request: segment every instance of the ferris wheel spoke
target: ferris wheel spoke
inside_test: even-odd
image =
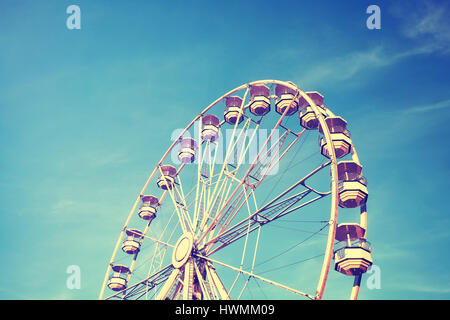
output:
[[[178,280],[181,273],[181,269],[173,268],[171,272],[164,285],[161,289],[156,298],[156,300],[163,300],[167,297],[177,280]]]
[[[172,226],[171,222],[174,217],[176,213],[176,209],[174,209],[159,237],[159,239],[152,238],[151,240],[156,243],[152,257],[152,260],[149,267],[148,275],[152,274],[162,266],[168,247],[175,247],[169,243],[173,237],[180,223],[179,220],[176,224],[172,229],[168,237],[167,242],[162,241],[166,233],[169,229],[169,226]],[[192,188],[186,196],[189,196],[193,192],[195,188]],[[193,204],[194,200],[187,205],[188,210]],[[162,249],[160,248],[161,244],[163,247]],[[148,295],[145,296],[148,298]]]
[[[208,192],[210,186],[204,187],[203,192],[201,199],[201,203],[200,207],[202,211],[202,219],[200,223],[200,228],[199,228],[197,236],[199,236],[205,232],[205,229],[212,220],[214,215],[212,213],[216,212],[222,201],[224,197],[224,193],[226,189],[226,187],[229,182],[227,175],[223,179],[224,183],[222,183],[219,189],[218,195],[213,201],[211,205],[212,208],[208,210],[207,208],[208,204],[207,203]],[[223,181],[217,181],[216,184],[220,183]]]
[[[268,143],[272,141],[274,134],[277,133],[278,128],[285,128],[282,126],[282,122],[286,116],[288,111],[298,96],[298,91],[295,96],[291,100],[288,107],[284,111],[271,131],[269,136],[264,143],[260,151],[257,155],[254,162],[250,167],[247,173],[247,177],[251,172],[256,167],[260,170],[256,165],[261,164],[262,157],[267,157],[269,151],[263,154],[263,151],[266,151]],[[279,138],[275,145],[278,145],[282,138],[284,139],[282,145],[291,131],[287,129],[283,135]],[[270,149],[274,148],[273,144]],[[297,137],[299,138],[302,134]],[[257,180],[259,180],[257,175]],[[280,146],[279,148],[281,148],[281,144]]]
[[[157,243],[166,247],[172,247],[173,249],[174,245],[163,241],[162,241],[159,239],[152,237],[151,237],[147,235],[141,235],[145,238],[151,240],[156,243]]]
[[[212,194],[208,194],[208,205],[206,210],[206,214],[203,219],[201,231],[204,231],[200,240],[203,240],[214,228],[214,222],[217,221],[218,216],[226,201],[229,197],[230,190],[234,184],[243,184],[242,180],[236,179],[236,174],[242,164],[244,159],[255,136],[257,130],[253,129],[254,131],[252,135],[249,139],[248,143],[245,143],[248,132],[250,128],[248,127],[249,122],[247,122],[234,143],[229,144],[232,148],[236,148],[240,140],[244,141],[240,146],[240,151],[237,155],[237,161],[235,166],[229,163],[224,163],[216,181],[216,185]],[[204,229],[209,220],[207,219],[213,219],[205,232]],[[227,158],[231,154],[230,150],[227,150]],[[234,169],[229,170],[227,164]]]
[[[195,255],[200,258],[208,261],[212,263],[220,265],[235,271],[246,275],[263,281],[271,284],[278,287],[292,292],[310,299],[314,300],[315,296],[309,294],[292,288],[282,284],[266,278],[260,276],[252,272],[250,272],[246,271],[241,268],[234,267],[225,263],[219,261],[215,259],[198,254]]]
[[[149,267],[148,275],[150,275],[156,272],[162,265],[164,261],[165,255],[167,251],[168,246],[164,246],[164,248],[160,249],[160,243],[156,242],[153,255],[152,256],[152,260]],[[174,209],[171,215],[158,240],[161,242],[162,237],[163,238],[171,224],[171,222],[175,215],[176,211],[176,209]],[[179,221],[178,221],[174,228],[173,227],[169,236],[168,241],[170,241],[174,235],[179,225]],[[146,297],[148,300],[148,289],[147,291]]]
[[[219,186],[217,192],[218,196],[211,200],[210,192],[211,184],[209,184],[205,191],[203,199],[203,205],[204,211],[203,220],[201,224],[201,230],[202,232],[208,222],[209,221],[214,218],[214,215],[224,197],[224,193],[229,182],[229,177],[226,175],[222,175],[222,179],[215,182],[215,186]]]
[[[289,135],[289,131],[285,131],[271,146],[268,150],[265,151],[266,145],[261,149],[266,152],[259,154],[249,170],[248,176],[253,178],[255,181],[251,184],[259,185],[292,146],[301,136],[297,136],[294,140],[284,152],[279,157],[279,153],[287,139]],[[273,139],[274,129],[270,136],[267,140],[265,144],[267,144],[269,140]]]
[[[195,223],[203,218],[201,214],[204,212],[201,201],[203,194],[205,190],[205,186],[211,183],[212,176],[207,180],[209,176],[203,173],[203,168],[205,165],[206,154],[210,154],[211,150],[210,144],[212,143],[208,139],[205,143],[204,149],[201,142],[198,142],[199,148],[199,153],[200,155],[197,166],[197,178],[195,199],[194,214],[194,223]],[[201,137],[201,125],[198,126],[199,129],[198,136]],[[214,152],[217,153],[217,147]],[[202,117],[199,121],[201,122]],[[196,228],[196,225],[193,226]]]
[[[235,137],[239,121],[236,121],[236,122],[233,129],[227,149],[223,164],[218,177],[218,180],[221,180],[223,174],[231,154],[232,149],[235,145],[237,143],[237,139],[235,142]],[[211,195],[208,194],[208,199],[207,214],[211,214],[209,210],[212,208],[210,207],[211,201],[215,196],[217,191],[218,184],[216,184],[213,191]],[[241,111],[242,111],[244,106],[245,100],[248,94],[249,88],[247,88],[244,95],[244,98],[241,103],[240,110]],[[241,131],[239,136],[242,135],[242,131]]]
[[[249,225],[251,228],[248,232],[250,233],[258,229],[258,227],[264,225],[313,203],[325,197],[330,194],[330,192],[322,193],[317,191],[317,196],[314,198],[295,206],[297,204],[311,193],[316,193],[312,188],[305,186],[305,182],[315,174],[330,164],[330,162],[328,162],[319,166],[311,172],[295,183],[259,209],[233,226],[220,233],[206,244],[207,248],[207,254],[210,255],[245,236]],[[299,187],[305,187],[306,189],[286,198],[282,198]],[[222,244],[211,251],[212,246],[217,243],[221,243]]]
[[[173,247],[175,246],[167,242],[161,240],[170,223],[172,219],[173,215],[169,220],[169,222],[164,229],[159,239],[152,237],[148,236],[147,234],[150,228],[150,221],[146,226],[143,232],[141,232],[134,230],[133,232],[138,235],[142,237],[140,241],[140,247],[144,239],[149,239],[156,243],[155,250],[149,270],[149,275],[153,271],[157,270],[161,267],[164,260],[164,257],[168,247]],[[130,280],[134,270],[138,268],[135,267],[139,254],[139,250],[133,255],[133,259],[129,269],[130,271],[126,280],[128,284]],[[155,258],[159,258],[159,264],[155,269],[154,266],[155,262]],[[163,194],[160,200],[161,204],[167,193],[167,189]],[[176,229],[176,226],[172,231],[168,241],[170,241]],[[181,202],[184,204],[185,211],[188,207],[185,204],[185,202]],[[193,190],[193,189],[189,191],[188,196]],[[164,246],[161,250],[160,245]],[[180,183],[180,188],[182,188],[181,185]]]
[[[166,299],[173,300],[174,300],[178,297],[179,297],[183,288],[183,283],[182,285],[181,281],[178,281],[176,285],[171,291]]]
[[[174,186],[174,193],[176,197],[177,201],[177,205],[180,205],[180,210],[183,214],[184,219],[186,219],[188,227],[191,232],[195,231],[194,226],[195,228],[195,225],[189,213],[187,203],[187,199],[184,193],[182,185],[182,181],[180,176],[177,177],[178,182],[178,186]]]
[[[255,265],[257,250],[258,250],[260,235],[261,229],[261,225],[258,226],[258,231],[256,239],[256,243],[254,249],[252,262],[250,272],[253,273]],[[246,251],[246,248],[248,239],[250,232],[250,219],[249,222],[247,230],[245,237],[246,237],[241,261],[240,268],[241,269],[243,268]],[[240,300],[240,299],[246,288],[251,278],[249,275],[237,299]],[[250,213],[250,208],[248,208],[249,210],[249,215]]]
[[[273,168],[277,164],[278,164],[285,155],[300,138],[305,131],[304,130],[299,134],[295,134],[296,137],[283,151],[282,148],[290,131],[283,133],[269,149],[266,148],[268,143],[272,138],[276,127],[282,123],[279,121],[270,135],[266,140],[262,149],[258,154],[254,162],[247,171],[242,180],[237,180],[239,183],[225,205],[220,207],[215,219],[208,229],[204,236],[208,233],[210,233],[209,243],[212,237],[212,232],[218,224],[220,227],[219,234],[225,230],[238,213],[240,209],[247,200],[247,197],[241,205],[236,204],[236,193],[238,197],[242,196],[243,189],[241,193],[237,193],[240,188],[244,189],[247,187],[252,186],[251,194],[253,193],[257,186],[260,184]],[[249,183],[249,176],[257,180],[253,184]],[[281,155],[277,157],[273,155],[278,155],[280,150],[282,150]]]
[[[244,263],[245,258],[247,251],[247,244],[250,232],[250,229],[252,225],[251,222],[253,220],[248,220],[248,222],[245,234],[245,240],[242,252],[240,267],[242,270]],[[256,253],[258,248],[260,233],[260,229],[259,227],[253,256],[252,268],[251,271],[253,271],[253,269],[256,257]],[[247,203],[247,207],[248,215],[250,216],[252,215],[250,207],[248,201]]]
[[[186,206],[183,198],[177,188],[176,184],[166,190],[169,194],[172,201],[173,206],[177,213],[180,225],[184,233],[190,231],[192,232],[192,223],[188,214],[187,213]],[[166,180],[167,185],[167,180],[164,175],[160,166],[159,168],[162,179]],[[178,185],[180,185],[180,179],[178,175]]]
[[[205,269],[212,289],[213,289],[213,293],[218,299],[220,296],[220,299],[225,300],[230,300],[230,296],[225,287],[218,276],[215,269],[212,264],[208,261],[207,260],[204,264]]]
[[[202,294],[201,298],[205,300],[217,300],[217,296],[213,291],[213,289],[209,281],[208,282],[202,273],[196,261],[194,259],[193,262],[195,272],[200,288],[200,290]],[[202,266],[204,270],[203,274],[207,275],[206,268]]]
[[[223,233],[219,235],[208,243],[210,250],[206,251],[208,256],[209,256],[237,241],[248,234],[253,232],[261,227],[266,225],[288,214],[298,210],[325,197],[323,196],[318,196],[293,208],[291,208],[298,200],[296,198],[294,202],[287,206],[280,205],[280,207],[275,210],[269,211],[267,214],[256,212],[249,217],[241,221]],[[309,194],[308,189],[300,196],[303,197]],[[213,244],[216,244],[221,243],[218,247],[212,249]],[[275,215],[269,218],[268,215]],[[250,225],[250,229],[248,230],[248,225]]]
[[[244,126],[244,130],[241,130],[239,134],[236,139],[234,139],[236,132],[236,125],[232,135],[229,142],[225,157],[224,162],[218,175],[217,182],[211,194],[208,192],[206,213],[206,217],[210,217],[214,214],[213,219],[217,217],[219,211],[213,213],[213,205],[217,200],[217,196],[220,192],[220,190],[226,190],[226,185],[228,185],[230,179],[233,180],[235,174],[229,172],[227,168],[228,161],[230,156],[235,148],[242,137],[246,136],[247,132],[249,128],[248,124],[251,123],[248,121]],[[244,159],[242,155],[239,160],[240,160],[234,171],[236,172],[239,168]],[[232,183],[230,183],[224,199],[227,199]],[[213,227],[212,224],[208,227],[208,231],[202,236],[205,237]],[[246,148],[243,150],[247,151],[252,141],[249,141]]]

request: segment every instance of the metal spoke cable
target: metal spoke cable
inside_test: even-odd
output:
[[[264,201],[264,203],[267,202],[268,199],[271,194],[273,194],[273,193],[275,189],[281,181],[287,171],[289,170],[292,163],[301,149],[304,144],[305,141],[308,137],[309,132],[307,132],[307,136],[303,139],[302,140],[300,144],[295,153],[289,162],[288,166],[283,171],[279,177],[278,181],[274,184],[271,191],[267,195]],[[266,181],[267,183],[267,180],[270,180],[270,176]]]
[[[290,222],[307,223],[326,223],[329,221],[327,220],[301,220],[285,219],[279,219],[278,222]]]
[[[314,152],[315,153],[312,153],[306,157],[300,160],[294,164],[290,166],[289,166],[284,170],[290,170],[297,166],[301,164],[305,161],[308,160],[314,156],[315,156],[318,154]],[[268,181],[274,178],[276,176],[266,177],[265,181]],[[325,163],[328,161],[324,160],[323,163]]]
[[[263,291],[259,283],[259,279],[255,278],[255,281],[254,281],[257,285],[259,289],[265,298],[268,299],[268,298],[265,293],[264,290]]]
[[[295,265],[311,260],[325,255],[322,253],[309,258],[304,259],[294,262],[284,265],[270,269],[257,273],[259,274],[263,274],[267,273],[292,266]]]
[[[135,266],[135,271],[145,266],[147,266],[147,263],[151,260],[153,259],[153,255],[150,255],[147,257],[142,261],[141,262],[136,268]],[[163,250],[167,250],[167,248],[163,248],[162,250],[161,248],[161,252]]]
[[[294,169],[292,168],[296,167],[301,164],[305,161],[311,159],[312,157],[317,155],[317,153],[313,152],[315,153],[312,153],[306,157],[300,160],[291,166],[290,166],[285,169],[286,171],[289,170]],[[274,178],[276,176],[266,177],[265,181],[268,181]],[[327,162],[327,160],[325,160],[321,163],[323,164]]]
[[[254,266],[256,267],[266,263],[286,253],[304,243],[326,228],[328,225],[328,223],[321,228],[320,229],[309,236],[305,238],[299,242],[285,250],[257,264]]]
[[[254,300],[253,294],[251,288],[250,290],[250,285],[247,286],[248,290],[248,291],[252,300]],[[252,279],[249,279],[249,285],[251,280]]]
[[[306,157],[300,160],[296,163],[292,165],[292,166],[288,168],[289,170],[297,166],[305,161],[310,159],[315,156],[317,156],[317,153],[313,152],[315,153],[312,153]],[[322,163],[326,163],[328,161],[324,159]]]
[[[318,233],[315,231],[304,230],[295,228],[289,227],[280,226],[272,224],[266,224],[272,227],[282,229],[296,231],[304,233],[317,234],[323,236],[328,236],[328,234],[324,234]]]

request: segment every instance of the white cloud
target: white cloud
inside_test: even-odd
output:
[[[350,81],[354,78],[359,84],[364,78],[357,76],[364,72],[370,75],[371,70],[388,67],[400,62],[405,59],[415,56],[432,53],[436,50],[433,44],[423,44],[404,51],[393,52],[388,50],[382,45],[364,50],[354,51],[342,56],[336,57],[308,70],[299,82],[306,87],[315,87],[320,84],[334,83],[346,81]]]
[[[400,19],[402,23],[402,34],[406,37],[420,42],[420,47],[424,53],[435,53],[450,54],[450,19],[447,18],[450,16],[450,10],[449,5],[442,2],[432,1],[413,2],[394,6],[392,10],[394,15]]]
[[[440,110],[450,108],[450,99],[442,101],[425,105],[413,107],[405,110],[404,111],[405,114],[411,114],[422,113],[432,111]]]
[[[405,53],[393,55],[391,54],[387,54],[382,45],[365,50],[355,51],[343,56],[333,58],[313,68],[306,72],[303,81],[298,81],[301,83],[309,87],[313,87],[319,83],[330,82],[348,81],[358,74],[365,71],[376,68],[385,67],[391,65],[407,55]]]
[[[433,2],[426,2],[420,1],[414,6],[401,4],[395,5],[390,10],[394,17],[400,21],[400,31],[403,38],[413,40],[413,44],[410,48],[403,50],[395,50],[391,44],[381,44],[370,48],[353,51],[340,56],[335,57],[307,70],[300,82],[305,87],[315,87],[320,84],[335,83],[344,81],[348,82],[354,78],[360,83],[363,78],[359,75],[366,71],[368,75],[371,70],[390,66],[410,57],[421,55],[437,53],[442,54],[450,54],[450,48],[450,11],[448,5],[440,4]]]
[[[51,207],[50,212],[54,214],[59,213],[63,210],[65,211],[69,208],[73,208],[76,204],[74,201],[66,199],[65,199],[57,201],[57,202]]]

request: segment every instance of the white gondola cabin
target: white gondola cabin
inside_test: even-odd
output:
[[[308,130],[317,129],[319,125],[319,121],[309,103],[302,95],[299,99],[300,112],[299,113],[300,125]],[[323,96],[319,93],[315,91],[311,92],[305,92],[306,95],[319,107],[319,111],[326,117],[325,107],[323,102],[324,100]]]
[[[267,86],[263,85],[255,85],[251,87],[250,92],[251,99],[250,101],[249,108],[251,113],[257,116],[263,116],[270,112],[270,90]]]
[[[242,105],[243,101],[241,97],[237,96],[230,96],[225,99],[225,103],[224,118],[227,123],[232,124],[236,124],[236,122],[241,123],[244,118],[243,116],[244,112],[244,107],[243,109]],[[242,110],[241,109],[242,106]]]
[[[219,118],[214,115],[206,115],[202,117],[202,128],[201,137],[203,141],[208,141],[208,140],[212,142],[216,140],[218,138],[219,130],[219,126],[220,122]]]
[[[140,198],[142,202],[138,212],[139,216],[143,219],[149,221],[149,224],[156,216],[157,211],[159,204],[159,199],[151,195],[145,195]]]
[[[140,249],[141,244],[143,237],[143,235],[141,231],[134,229],[127,229],[126,232],[127,236],[123,242],[122,247],[122,249],[125,253],[130,254],[136,254]]]
[[[295,97],[297,92],[289,87],[279,84],[275,87],[275,92],[277,99],[275,105],[277,114],[283,114],[287,108],[289,108],[286,114],[287,117],[296,113],[298,109],[298,102]]]
[[[159,177],[157,181],[157,186],[163,190],[167,190],[172,189],[173,185],[174,185],[176,176],[177,170],[176,168],[170,165],[164,165],[160,167],[162,173]]]
[[[130,271],[128,267],[123,265],[113,265],[112,268],[113,273],[110,277],[107,285],[111,290],[116,291],[120,291],[126,288],[127,286],[127,278]]]
[[[365,233],[365,229],[358,224],[352,223],[348,224],[341,224],[337,226],[335,239],[339,241],[334,252],[335,270],[346,275],[350,275],[352,276],[359,275],[366,272],[368,268],[372,265],[371,249],[371,245],[364,237]]]
[[[362,174],[362,166],[354,161],[342,161],[337,164],[338,174],[338,183],[339,201],[339,205],[344,208],[355,208],[360,206],[366,203],[368,196],[367,182],[365,178]]]
[[[194,162],[197,148],[197,145],[194,139],[190,138],[184,138],[180,141],[179,146],[180,144],[180,150],[178,156],[179,160],[183,163],[190,163]]]
[[[349,131],[346,129],[347,123],[343,118],[334,116],[335,117],[329,117],[325,119],[326,124],[330,132],[331,137],[335,151],[336,158],[341,158],[345,156],[351,152],[352,144]],[[328,158],[331,157],[329,148],[327,143],[324,137],[322,136],[319,141],[319,144],[321,148],[321,153]],[[323,131],[321,127],[319,127],[319,132],[323,134]]]

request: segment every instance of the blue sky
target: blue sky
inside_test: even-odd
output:
[[[0,145],[2,149],[0,183],[2,260],[0,286],[0,299],[96,299],[116,239],[128,212],[148,175],[169,145],[172,129],[184,127],[206,105],[234,87],[250,81],[268,78],[293,81],[305,91],[316,90],[324,94],[329,107],[347,120],[369,183],[369,238],[373,245],[375,262],[381,269],[381,290],[361,289],[362,299],[450,299],[449,220],[447,208],[449,146],[446,138],[450,116],[450,5],[444,1],[315,1],[287,1],[282,4],[272,1],[126,1],[17,1],[1,0],[0,6]],[[66,267],[79,264],[82,274],[81,290],[66,289]],[[81,30],[68,30],[66,8],[73,3],[81,7]],[[381,30],[368,30],[366,8],[373,3],[381,7]]]

